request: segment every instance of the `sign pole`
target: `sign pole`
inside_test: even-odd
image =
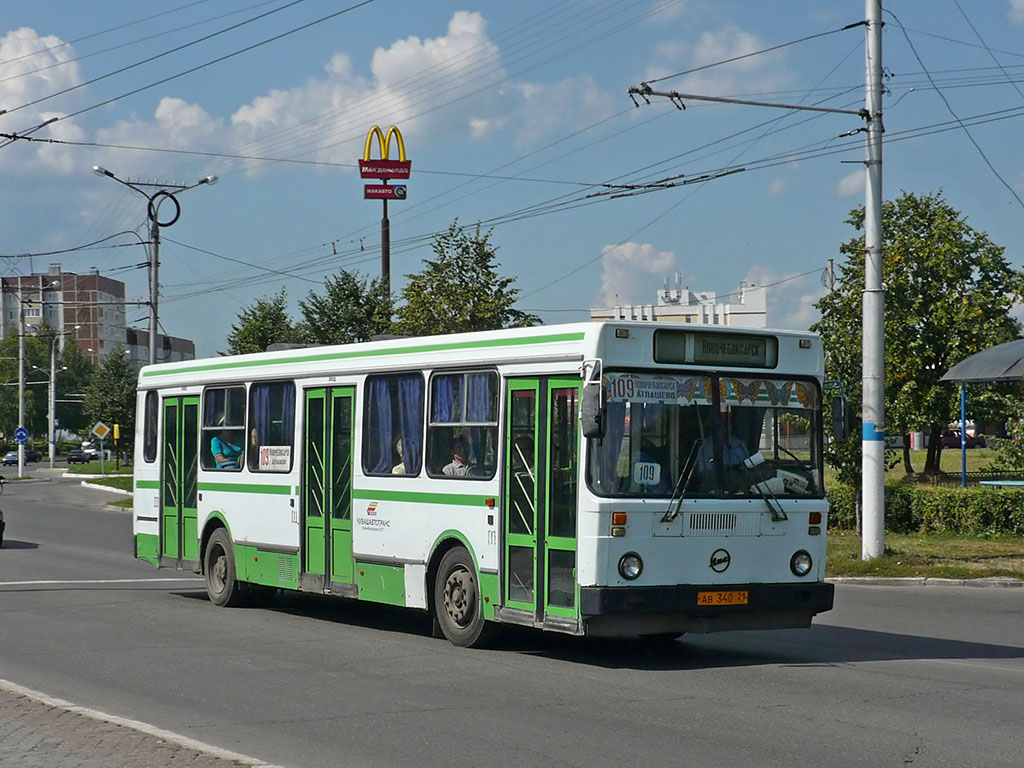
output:
[[[383,214],[381,222],[381,279],[387,293],[390,294],[390,226],[388,215],[388,202],[386,198],[382,201],[383,207]]]

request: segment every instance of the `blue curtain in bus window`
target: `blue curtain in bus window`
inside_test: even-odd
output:
[[[289,382],[282,387],[281,422],[279,440],[281,444],[291,446],[294,433],[295,403],[295,387],[293,383]]]
[[[422,455],[422,434],[423,412],[423,379],[416,375],[400,377],[398,383],[399,414],[403,454],[403,462],[406,474],[414,475],[419,473]]]
[[[216,395],[216,391],[211,390],[206,393],[204,400],[204,413],[203,426],[215,426],[217,422],[218,414],[217,415],[218,405]]]
[[[435,423],[451,423],[459,420],[456,410],[458,392],[457,386],[462,377],[446,375],[434,377],[433,415],[431,421]]]
[[[377,439],[377,445],[376,449],[377,461],[368,471],[375,474],[390,473],[391,469],[392,443],[392,420],[391,405],[387,378],[376,378],[369,381],[368,392],[371,434],[376,433]]]
[[[251,428],[257,431],[257,446],[268,444],[270,437],[270,387],[266,385],[253,385],[250,390],[251,406]]]
[[[619,459],[625,433],[625,420],[626,402],[607,402],[606,406],[607,414],[607,422],[601,454],[603,461],[602,471],[603,477],[602,487],[605,492],[613,492],[617,490],[619,485],[617,474]]]
[[[473,422],[488,422],[496,420],[492,417],[491,396],[491,375],[487,373],[467,374],[467,389],[466,400],[467,406],[466,421]]]

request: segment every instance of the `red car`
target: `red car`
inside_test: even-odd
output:
[[[959,448],[961,444],[961,439],[960,430],[948,429],[941,432],[940,438],[943,448]],[[972,436],[968,434],[966,437],[966,448],[986,448],[986,442],[983,436]]]

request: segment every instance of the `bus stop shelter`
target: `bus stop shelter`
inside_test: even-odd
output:
[[[944,381],[958,382],[960,386],[960,401],[962,485],[966,487],[966,384],[971,383],[980,383],[1021,380],[1024,376],[1024,339],[1017,339],[984,350],[959,362],[940,378]]]

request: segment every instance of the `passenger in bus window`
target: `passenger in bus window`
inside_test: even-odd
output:
[[[447,476],[468,476],[470,468],[466,460],[465,442],[461,437],[457,437],[453,440],[451,448],[452,456],[450,463],[446,465],[442,468],[442,473]]]
[[[406,473],[404,460],[402,438],[398,438],[395,442],[394,450],[398,458],[398,463],[394,465],[391,471],[392,474],[404,474]]]
[[[238,460],[242,453],[242,447],[237,441],[231,430],[223,426],[223,418],[219,421],[222,426],[220,433],[211,439],[211,451],[218,469],[235,469],[239,467]]]

